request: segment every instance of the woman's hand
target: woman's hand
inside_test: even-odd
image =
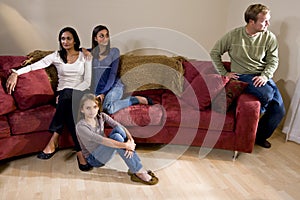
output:
[[[54,103],[58,104],[59,99],[59,95],[57,96],[56,97],[56,102]]]
[[[91,51],[90,53],[87,49],[83,48],[82,49],[82,53],[84,54],[84,58],[87,60],[91,60],[92,58],[92,56]]]
[[[6,84],[6,86],[8,94],[11,94],[14,90],[17,83],[17,80],[18,74],[14,72],[8,77]]]

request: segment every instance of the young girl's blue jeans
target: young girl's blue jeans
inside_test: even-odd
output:
[[[132,158],[126,158],[125,154],[126,150],[124,149],[114,148],[102,145],[99,145],[97,149],[92,152],[87,158],[87,162],[94,167],[100,167],[107,163],[114,156],[115,152],[117,152],[125,162],[131,172],[134,173],[138,172],[142,167],[141,161],[136,152],[134,152]],[[121,142],[126,142],[127,140],[126,134],[124,130],[121,126],[116,126],[112,131],[108,137],[112,139]]]

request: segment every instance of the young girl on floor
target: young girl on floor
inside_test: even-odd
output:
[[[102,104],[96,96],[92,94],[85,94],[80,101],[79,114],[79,120],[76,126],[77,134],[84,156],[89,164],[94,167],[101,167],[110,160],[116,151],[125,162],[129,169],[127,173],[131,176],[131,180],[135,182],[139,182],[150,185],[158,184],[158,179],[153,172],[144,170],[140,159],[135,151],[135,147],[136,145],[131,135],[127,129],[102,111]],[[104,123],[106,123],[113,128],[108,138],[104,133]]]

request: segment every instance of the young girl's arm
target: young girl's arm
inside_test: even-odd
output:
[[[132,136],[128,130],[128,129],[123,126],[122,127],[126,133],[126,135],[128,139],[129,140],[135,141],[134,140]]]
[[[102,143],[103,145],[115,148],[125,149],[130,151],[134,151],[135,150],[135,146],[136,146],[133,140],[127,140],[129,141],[122,143],[124,142],[120,142],[109,138],[103,137]]]
[[[134,141],[134,140],[132,136],[128,130],[129,129],[127,129],[122,125],[118,122],[108,115],[104,113],[101,113],[103,117],[103,118],[107,124],[108,124],[112,127],[115,128],[113,127],[119,126],[123,128],[126,133],[126,135],[129,141],[130,140]]]
[[[114,148],[118,148],[134,151],[135,147],[134,141],[130,140],[124,143],[105,137],[102,136],[102,135],[94,133],[88,126],[84,124],[79,122],[76,126],[76,131],[79,138],[83,145],[87,146],[86,147],[90,146],[90,143],[95,143],[107,146]]]

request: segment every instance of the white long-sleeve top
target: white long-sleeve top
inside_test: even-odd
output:
[[[78,58],[75,62],[71,64],[63,62],[59,55],[58,51],[53,52],[53,53],[46,56],[41,60],[30,65],[24,67],[16,71],[17,74],[20,75],[36,70],[46,68],[52,64],[56,67],[58,75],[58,83],[57,92],[66,88],[74,89],[82,91],[90,88],[91,80],[91,60],[85,59],[82,52],[79,52]]]

